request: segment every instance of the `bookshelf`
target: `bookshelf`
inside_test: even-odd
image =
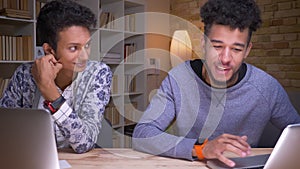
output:
[[[92,36],[92,53],[90,57],[93,60],[99,60],[108,64],[113,72],[113,77],[111,98],[104,115],[107,121],[103,122],[108,124],[103,124],[102,132],[106,133],[99,136],[98,144],[102,147],[131,147],[131,136],[134,126],[141,116],[142,112],[146,106],[146,76],[143,70],[145,69],[145,53],[143,52],[145,47],[145,18],[141,13],[145,11],[145,0],[97,0],[93,1],[75,0],[79,3],[88,7],[99,17],[97,25]],[[110,136],[112,138],[106,138]]]
[[[36,25],[36,11],[39,11],[42,2],[35,0],[0,0],[0,69],[5,71],[1,71],[0,75],[1,83],[0,92],[0,96],[2,95],[2,91],[6,88],[8,79],[11,77],[15,69],[22,63],[30,61],[34,59],[36,48],[36,33],[35,29]]]
[[[10,62],[10,63],[26,61],[30,61],[34,59],[36,46],[36,34],[35,30],[36,24],[36,11],[39,11],[40,5],[35,5],[41,2],[34,0],[0,0],[0,61],[3,62]]]
[[[90,59],[95,60],[102,61],[108,64],[113,72],[113,80],[111,97],[110,102],[105,111],[105,117],[99,138],[98,144],[103,147],[131,147],[131,135],[134,127],[146,105],[145,95],[146,87],[146,76],[143,72],[145,64],[145,54],[143,50],[145,47],[145,37],[144,32],[145,18],[137,13],[145,12],[145,0],[94,0],[90,1],[82,0],[73,0],[89,8],[99,17],[97,25],[93,30],[92,39],[91,54]],[[0,16],[0,70],[9,70],[6,72],[0,72],[0,86],[3,90],[7,81],[11,76],[16,68],[22,63],[34,60],[37,56],[36,32],[36,21],[39,10],[47,0],[0,0],[0,10],[4,8]],[[18,12],[13,13],[9,9],[14,9]]]
[[[145,54],[143,50],[145,47],[145,38],[144,31],[145,19],[137,13],[144,12],[144,1],[135,0],[127,0],[113,1],[109,0],[105,1],[102,0],[101,8],[102,10],[111,14],[115,20],[111,22],[110,27],[100,27],[100,56],[103,57],[110,53],[119,53],[122,58],[120,64],[111,64],[108,62],[114,73],[114,81],[119,85],[113,87],[117,88],[117,92],[112,95],[111,101],[114,107],[118,110],[119,114],[117,116],[119,123],[113,126],[112,142],[114,147],[131,147],[131,137],[135,123],[140,119],[140,111],[144,109],[146,103],[145,99],[146,83],[146,75],[142,72],[145,68]],[[108,110],[105,114],[111,114]],[[107,44],[106,42],[111,42],[111,44]]]

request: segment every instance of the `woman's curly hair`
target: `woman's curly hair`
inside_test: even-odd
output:
[[[37,19],[37,34],[38,40],[36,44],[41,45],[44,43],[48,43],[56,51],[58,38],[58,33],[64,29],[73,26],[81,26],[91,30],[91,28],[96,26],[97,19],[94,14],[90,9],[79,4],[71,0],[53,0],[46,4],[40,11],[39,15]]]
[[[213,24],[217,24],[230,26],[233,30],[237,28],[241,31],[249,27],[249,42],[251,38],[252,32],[257,30],[260,26],[262,22],[260,15],[260,11],[257,5],[254,0],[208,0],[206,4],[203,5],[200,11],[200,15],[205,26],[204,31],[205,35],[208,35]]]

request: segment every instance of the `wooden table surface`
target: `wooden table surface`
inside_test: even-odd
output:
[[[95,149],[83,154],[78,154],[74,153],[71,149],[67,149],[59,150],[58,155],[60,160],[66,160],[72,167],[72,169],[189,169],[193,168],[202,169],[207,169],[205,162],[201,161],[195,161],[191,162],[186,160],[169,158],[151,155],[132,150],[133,149],[122,149],[112,148],[110,149]],[[272,149],[268,148],[261,148],[259,149],[252,149],[252,155],[265,154],[271,153]],[[229,157],[233,157],[235,155],[227,153],[226,155]]]

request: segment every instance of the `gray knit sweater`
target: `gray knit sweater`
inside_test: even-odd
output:
[[[247,71],[243,79],[235,85],[226,89],[216,89],[211,87],[202,81],[196,74],[191,67],[190,62],[185,62],[171,70],[162,83],[160,88],[152,100],[140,121],[135,128],[133,135],[133,145],[134,149],[152,154],[192,160],[192,150],[197,138],[201,135],[210,139],[214,139],[224,133],[228,133],[236,135],[247,135],[249,144],[253,147],[257,146],[259,140],[265,126],[269,121],[281,130],[289,124],[300,123],[300,116],[291,104],[285,91],[279,83],[271,76],[259,69],[247,63]],[[206,119],[210,116],[210,120]]]

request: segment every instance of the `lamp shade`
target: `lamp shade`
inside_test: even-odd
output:
[[[185,30],[176,30],[173,35],[172,38],[170,49],[170,58],[172,67],[174,67],[183,62],[187,60],[193,59],[192,58],[192,46],[190,38],[188,32]]]

